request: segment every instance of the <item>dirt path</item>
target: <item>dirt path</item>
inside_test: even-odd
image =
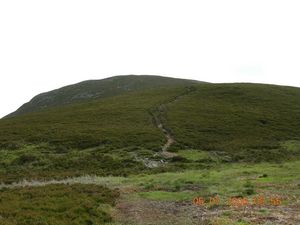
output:
[[[248,222],[244,224],[261,225],[298,225],[300,220],[299,213],[299,206],[295,205],[286,205],[275,207],[275,206],[253,207],[255,206],[239,207],[223,206],[210,208],[206,207],[195,206],[189,201],[157,201],[144,199],[140,198],[136,199],[120,199],[116,207],[116,211],[114,215],[114,219],[118,225],[184,225],[211,225],[234,224],[238,224],[235,221],[243,220]]]
[[[163,146],[162,149],[163,152],[166,152],[169,148],[175,141],[170,132],[167,131],[169,130],[166,130],[162,123],[159,123],[158,128],[160,128],[165,135],[167,141],[166,142]]]
[[[166,140],[165,144],[161,147],[162,152],[161,154],[166,157],[171,157],[176,156],[176,154],[168,151],[168,150],[174,142],[175,144],[175,139],[171,131],[167,126],[165,120],[164,122],[163,114],[165,114],[167,107],[167,105],[171,104],[180,99],[180,98],[189,94],[196,90],[192,87],[187,87],[185,92],[182,93],[170,99],[156,107],[149,110],[149,112],[153,119],[156,127],[160,129],[164,135],[166,139]]]
[[[190,204],[189,202],[160,201],[156,201],[143,199],[136,199],[132,200],[128,199],[124,199],[117,204],[116,209],[117,211],[114,216],[114,219],[118,225],[131,225],[135,224],[142,225],[185,225],[204,224],[202,218],[201,220],[201,215],[205,215],[202,209],[198,209]]]
[[[8,189],[26,187],[33,187],[44,186],[54,184],[67,184],[65,185],[72,184],[92,184],[106,186],[110,188],[116,188],[120,187],[122,183],[126,178],[120,177],[104,177],[89,175],[85,175],[87,176],[73,177],[57,180],[56,179],[50,180],[29,180],[31,181],[25,180],[21,181],[12,183],[10,184],[5,184],[1,183],[0,186],[0,190],[3,189],[7,188]]]

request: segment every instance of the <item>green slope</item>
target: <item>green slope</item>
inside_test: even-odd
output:
[[[82,102],[89,100],[110,97],[120,95],[125,93],[132,92],[139,90],[144,90],[161,87],[172,87],[187,84],[202,83],[198,81],[181,79],[158,76],[142,75],[125,75],[123,76],[116,76],[100,80],[90,80],[67,86],[48,92],[40,94],[36,96],[29,102],[24,104],[16,111],[6,116],[7,117],[11,117],[24,114],[30,112],[46,109],[50,107],[57,106],[62,106],[73,103]]]
[[[126,175],[134,173],[173,171],[190,168],[196,169],[209,167],[213,164],[220,162],[230,162],[243,161],[247,162],[270,161],[279,161],[299,159],[300,153],[300,88],[255,84],[195,84],[191,86],[164,87],[132,92],[116,96],[92,100],[82,103],[52,107],[46,110],[34,112],[10,118],[0,119],[0,182],[10,182],[23,177],[36,178],[44,178],[72,176],[85,174],[112,175]],[[175,140],[169,150],[177,153],[176,157],[168,159],[156,154],[166,142],[166,136],[157,126],[157,122],[153,116],[159,119]],[[152,169],[146,166],[144,159],[159,162],[163,160],[169,162],[163,166]]]
[[[271,153],[275,153],[274,157],[281,157],[285,154],[279,152],[286,140],[300,140],[300,89],[298,88],[258,84],[204,84],[197,87],[194,92],[181,98],[173,104],[167,105],[166,114],[166,120],[177,141],[176,149],[182,149],[191,148],[214,151],[222,151],[234,153],[237,159],[242,158],[249,160],[257,160],[262,157],[266,159],[272,157]]]
[[[162,103],[165,109],[160,112],[166,127],[172,132],[176,142],[172,149],[196,148],[204,150],[227,151],[238,151],[245,148],[249,149],[276,148],[281,141],[290,140],[298,140],[300,136],[300,89],[296,88],[257,84],[202,84],[193,86],[193,90],[188,94],[177,99],[173,97],[179,96],[185,91],[185,87],[169,88],[160,88],[126,94],[118,96],[60,107],[54,107],[44,111],[31,113],[21,116],[0,120],[0,140],[1,146],[6,147],[18,143],[37,143],[46,142],[51,144],[80,149],[102,145],[110,145],[116,147],[137,146],[158,150],[165,140],[164,135],[155,125],[149,111]]]
[[[185,88],[177,88],[162,88],[117,96],[104,99],[94,100],[89,102],[70,105],[63,107],[54,107],[46,111],[36,112],[0,120],[0,182],[10,182],[21,179],[24,177],[37,179],[60,178],[68,176],[76,176],[84,174],[95,174],[103,176],[112,175],[123,175],[146,172],[147,168],[141,162],[136,160],[132,153],[140,154],[144,157],[153,157],[153,153],[160,150],[166,138],[155,125],[149,111],[152,107],[185,91]]]

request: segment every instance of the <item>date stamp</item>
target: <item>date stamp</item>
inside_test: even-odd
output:
[[[281,205],[282,201],[280,197],[276,196],[272,196],[268,197],[260,195],[259,196],[255,196],[251,198],[243,197],[231,197],[226,199],[228,200],[225,200],[225,204],[230,206],[237,207],[243,207],[251,205],[256,206],[261,206],[268,205],[277,206]],[[194,205],[199,206],[209,205],[210,206],[214,206],[220,205],[221,201],[219,196],[218,195],[207,198],[199,197],[195,197],[192,202]]]

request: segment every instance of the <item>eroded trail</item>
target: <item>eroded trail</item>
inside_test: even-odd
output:
[[[103,177],[90,175],[86,175],[86,176],[75,177],[71,177],[63,179],[59,179],[45,180],[44,181],[40,180],[25,180],[9,184],[5,184],[1,183],[0,186],[0,190],[5,188],[9,189],[13,188],[32,187],[44,186],[54,184],[64,184],[68,185],[75,184],[92,184],[106,186],[114,188],[115,187],[120,187],[121,183],[127,178],[119,177]]]
[[[180,94],[153,108],[149,110],[150,115],[152,116],[156,127],[160,129],[163,133],[166,139],[166,140],[165,144],[161,147],[162,153],[164,156],[171,157],[175,155],[177,155],[168,151],[172,144],[175,143],[175,139],[170,129],[167,125],[165,120],[163,116],[166,113],[167,109],[167,105],[171,104],[178,100],[180,98],[189,94],[196,90],[192,87],[187,87],[185,91],[184,92]]]

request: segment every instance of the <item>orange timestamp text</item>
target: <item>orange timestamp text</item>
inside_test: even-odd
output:
[[[251,198],[243,197],[231,197],[226,200],[225,204],[231,206],[237,207],[241,207],[251,205],[261,206],[266,205],[270,205],[277,206],[281,205],[282,201],[280,197],[276,196],[267,197],[263,196],[259,195],[261,196],[255,196]],[[194,205],[201,206],[205,206],[203,205],[208,204],[211,206],[215,205],[219,205],[221,201],[219,196],[218,195],[207,198],[199,197],[195,197],[192,202]]]

